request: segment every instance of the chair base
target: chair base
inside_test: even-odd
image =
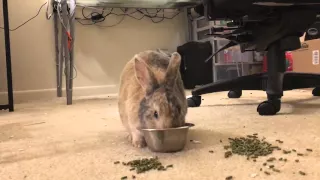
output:
[[[216,92],[229,91],[228,96],[230,98],[240,98],[242,95],[242,90],[260,90],[267,91],[268,77],[267,73],[260,73],[262,74],[257,74],[245,76],[230,80],[221,82],[208,84],[197,88],[192,91],[192,97],[188,99],[188,107],[199,107],[201,104],[201,95]],[[285,91],[289,90],[307,88],[311,88],[315,87],[312,93],[315,96],[320,96],[320,74],[296,73],[288,72],[284,73],[283,80],[283,85],[282,90]],[[263,102],[258,106],[257,110],[260,115],[274,115],[280,111],[281,107],[281,100],[282,94],[277,96],[268,94],[268,100]]]

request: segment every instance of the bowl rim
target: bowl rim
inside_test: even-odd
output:
[[[185,125],[180,127],[174,128],[160,129],[153,129],[143,128],[140,130],[149,132],[154,131],[166,131],[177,130],[184,129],[188,129],[194,126],[196,126],[192,123],[185,123]]]

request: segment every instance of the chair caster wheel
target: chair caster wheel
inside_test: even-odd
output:
[[[240,98],[242,95],[242,90],[230,90],[228,93],[228,97],[231,98]]]
[[[315,87],[317,88],[314,88],[312,92],[313,96],[320,96],[320,87]]]
[[[260,104],[259,105],[257,109],[258,114],[264,116],[270,115],[274,115],[280,111],[281,107],[281,100],[267,100],[269,101],[265,101]]]
[[[201,96],[193,96],[189,98],[187,98],[188,107],[199,107],[201,104]]]

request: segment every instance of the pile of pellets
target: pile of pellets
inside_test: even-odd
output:
[[[282,151],[282,153],[286,155],[294,153],[298,156],[296,157],[301,157],[307,155],[305,152],[305,154],[297,152],[295,149],[289,150],[282,150],[279,146],[275,146],[265,140],[265,138],[259,139],[257,133],[246,137],[234,138],[229,138],[229,145],[225,145],[224,148],[227,151],[223,154],[225,158],[229,158],[235,155],[245,156],[247,160],[252,160],[253,162],[257,162],[257,158],[270,155],[275,151]],[[268,157],[260,169],[266,175],[271,175],[272,172],[277,173],[281,172],[274,164],[278,161],[287,162],[289,159],[282,157],[278,158],[272,157]],[[303,176],[308,175],[302,171],[298,171],[297,173]],[[225,180],[232,180],[234,176],[228,176]],[[280,140],[275,140],[279,144],[283,144],[284,142]],[[312,149],[306,149],[306,152],[312,152]],[[299,163],[299,159],[295,159],[295,163]]]
[[[122,162],[122,165],[131,167],[130,168],[130,171],[136,171],[137,174],[143,173],[152,170],[165,171],[169,168],[173,168],[173,165],[171,165],[163,166],[161,162],[159,161],[158,157],[154,157],[156,158],[146,158],[134,160],[127,162]],[[120,179],[123,180],[128,179],[128,176],[124,176]],[[113,163],[116,164],[120,164],[120,161],[117,161]],[[134,175],[132,175],[132,179],[134,179],[137,177]]]

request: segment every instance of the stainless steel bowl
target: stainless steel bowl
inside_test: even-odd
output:
[[[180,127],[176,128],[162,129],[142,129],[148,148],[152,151],[157,152],[161,152],[166,153],[171,152],[175,152],[183,150],[186,144],[187,140],[188,131],[190,127],[194,126],[194,124],[188,123],[186,123],[185,126]]]

